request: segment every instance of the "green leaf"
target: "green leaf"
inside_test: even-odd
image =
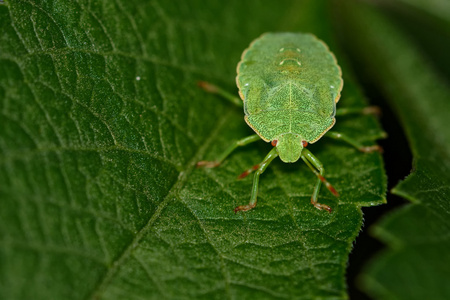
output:
[[[208,80],[234,91],[235,68],[241,53],[254,38],[267,31],[310,31],[334,45],[326,1],[277,1],[273,3],[255,1],[206,1],[61,1],[10,1],[0,5],[0,299],[205,299],[346,298],[344,273],[349,252],[363,222],[360,207],[383,203],[386,185],[381,158],[378,153],[364,154],[342,143],[324,139],[309,148],[324,164],[328,179],[342,195],[338,200],[323,188],[319,198],[335,210],[330,214],[316,209],[310,204],[315,178],[304,164],[287,165],[277,161],[261,177],[258,207],[250,212],[235,215],[232,208],[249,201],[252,178],[237,181],[236,176],[262,159],[271,147],[263,142],[240,149],[218,169],[195,169],[196,161],[215,158],[231,141],[252,133],[243,120],[243,113],[215,96],[207,94],[196,87],[197,80]],[[368,145],[384,135],[371,115],[340,118],[335,128]],[[332,47],[343,67],[346,83],[339,106],[365,107],[366,103],[336,47]]]
[[[441,73],[445,78],[450,78],[450,71],[449,44],[444,42],[450,39],[450,1],[444,1],[400,0],[391,1],[381,0],[379,4],[383,10],[397,26],[407,34],[416,45],[418,50],[427,54],[426,60],[436,65],[434,73]]]
[[[432,0],[433,1],[410,0],[396,0],[390,2],[392,3],[387,2],[386,4],[391,5],[395,5],[404,10],[414,9],[422,12],[422,14],[427,14],[434,17],[436,19],[441,19],[444,21],[450,22],[450,16],[448,13],[450,10],[450,3],[446,1]]]
[[[407,135],[414,156],[413,173],[393,189],[393,193],[399,195],[412,202],[385,218],[374,228],[373,233],[390,246],[369,267],[363,278],[364,287],[370,294],[379,299],[450,299],[450,288],[447,281],[450,276],[450,241],[448,237],[450,214],[449,196],[450,192],[450,129],[448,125],[450,91],[444,81],[412,42],[391,22],[372,9],[351,5],[342,10],[348,28],[352,28],[352,46],[355,54],[366,65],[370,78],[389,100],[390,104],[398,115]]]

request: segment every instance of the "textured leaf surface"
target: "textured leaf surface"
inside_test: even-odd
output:
[[[371,9],[353,6],[345,8],[343,16],[347,21],[349,28],[359,28],[352,31],[355,51],[368,67],[373,80],[389,99],[390,103],[399,116],[407,134],[414,156],[413,173],[393,189],[393,193],[400,195],[412,202],[383,220],[374,230],[375,235],[388,244],[391,248],[373,262],[364,278],[365,287],[373,295],[381,299],[450,299],[450,288],[447,281],[450,276],[450,240],[448,234],[450,227],[450,130],[448,124],[450,108],[450,90],[409,39],[390,22]],[[359,51],[362,49],[370,49],[373,51]]]
[[[230,141],[252,133],[243,121],[243,113],[212,95],[207,95],[196,87],[197,79],[208,80],[234,90],[235,66],[248,43],[265,31],[311,31],[331,43],[331,28],[321,1],[286,1],[261,5],[259,1],[229,1],[226,5],[216,1],[125,1],[10,1],[0,7],[0,299],[176,299],[295,298],[345,298],[345,270],[348,254],[363,221],[360,207],[384,203],[385,180],[380,154],[362,154],[342,143],[324,139],[309,148],[324,163],[329,179],[342,195],[338,200],[322,189],[321,200],[335,209],[332,214],[317,210],[309,203],[315,178],[303,164],[288,165],[276,161],[262,177],[258,208],[245,214],[233,214],[233,207],[248,202],[252,178],[237,182],[236,175],[262,159],[269,149],[263,142],[238,151],[221,167],[209,170],[195,169],[195,162],[204,159],[214,159]],[[335,128],[369,145],[382,135],[373,117],[342,117]],[[340,106],[365,106],[363,98],[352,80],[347,80]]]

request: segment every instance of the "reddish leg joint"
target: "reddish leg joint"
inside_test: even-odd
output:
[[[204,81],[198,81],[197,84],[199,87],[208,92],[213,93],[217,93],[217,88],[216,86]]]
[[[324,209],[325,210],[329,212],[330,214],[332,210],[328,205],[317,203],[319,202],[314,201],[314,199],[312,196],[311,201],[311,202],[314,206],[315,207],[320,210]]]
[[[220,165],[220,162],[214,161],[199,161],[198,163],[197,161],[196,167],[199,168],[197,167],[202,167],[211,168],[216,167]]]
[[[359,148],[360,151],[366,153],[377,151],[380,153],[383,153],[383,149],[382,147],[378,145],[373,145],[375,146],[366,146]]]
[[[334,196],[339,197],[339,193],[336,190],[322,175],[318,174],[319,179],[324,183],[327,188]]]
[[[252,209],[257,205],[255,204],[250,204],[246,205],[242,205],[235,208],[234,211],[235,215],[238,211],[247,211]]]
[[[382,114],[382,113],[381,109],[377,106],[369,106],[367,107],[366,107],[362,110],[363,114],[372,114],[377,116],[381,116]]]
[[[242,173],[238,176],[238,179],[242,179],[244,178],[254,171],[258,170],[260,166],[258,163],[258,165],[254,165],[252,168],[248,169]]]

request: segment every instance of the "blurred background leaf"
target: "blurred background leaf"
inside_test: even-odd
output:
[[[450,109],[450,92],[447,79],[441,75],[448,72],[449,25],[437,27],[426,22],[422,31],[415,32],[402,31],[395,23],[381,14],[373,7],[358,5],[354,2],[348,2],[339,9],[343,34],[348,50],[363,67],[359,73],[379,89],[397,115],[405,131],[414,156],[413,173],[393,189],[393,193],[399,195],[412,202],[384,218],[372,231],[374,235],[388,244],[389,248],[373,260],[362,276],[362,283],[366,291],[378,299],[450,299],[450,289],[448,282],[450,275],[450,240],[447,233],[450,228],[450,128],[448,124]],[[401,10],[390,14],[401,13],[404,19],[416,15],[417,11],[423,10],[423,14],[434,14],[434,23],[448,24],[449,9],[448,2],[440,1],[419,2],[415,1],[400,1],[390,3],[410,2]],[[432,64],[437,62],[438,53],[433,52],[432,58],[426,55],[429,45],[420,44],[417,46],[414,41],[423,41],[428,28],[430,35],[441,38],[432,40],[441,50],[447,51],[447,57],[442,56],[439,67],[447,71],[441,72]]]

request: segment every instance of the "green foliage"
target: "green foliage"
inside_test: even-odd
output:
[[[296,31],[313,32],[333,46],[332,28],[329,24],[326,1],[278,1],[262,5],[260,1],[177,1],[54,1],[9,1],[0,5],[0,299],[205,299],[346,298],[344,273],[349,252],[363,222],[360,207],[384,203],[386,181],[380,154],[364,154],[342,143],[324,139],[310,147],[326,168],[329,180],[342,195],[337,200],[322,189],[320,199],[335,210],[331,214],[315,209],[310,203],[315,177],[303,164],[288,165],[275,161],[261,179],[258,208],[244,214],[233,214],[233,207],[248,202],[252,180],[235,181],[238,174],[264,157],[270,147],[262,142],[240,150],[218,168],[209,170],[195,169],[196,161],[215,158],[231,140],[251,134],[243,119],[243,113],[212,95],[206,94],[196,87],[197,80],[208,80],[234,90],[235,68],[241,53],[252,39],[267,31]],[[368,145],[383,135],[373,116],[342,117],[334,128]],[[362,107],[366,104],[342,57],[337,55],[346,78],[340,107]]]
[[[448,237],[450,214],[450,130],[448,123],[450,108],[450,90],[443,79],[420,52],[415,44],[391,22],[372,9],[351,5],[342,10],[342,17],[346,20],[348,28],[352,28],[352,45],[355,55],[362,60],[372,81],[383,91],[398,115],[404,127],[414,155],[413,173],[393,189],[393,193],[401,196],[412,202],[384,219],[373,231],[375,235],[388,244],[390,249],[374,260],[364,275],[363,282],[366,290],[379,299],[450,299],[450,289],[448,282],[450,275],[450,241]],[[440,35],[449,35],[448,25],[440,28]],[[440,40],[440,45],[447,49],[447,56],[441,59],[448,59],[449,47]]]

